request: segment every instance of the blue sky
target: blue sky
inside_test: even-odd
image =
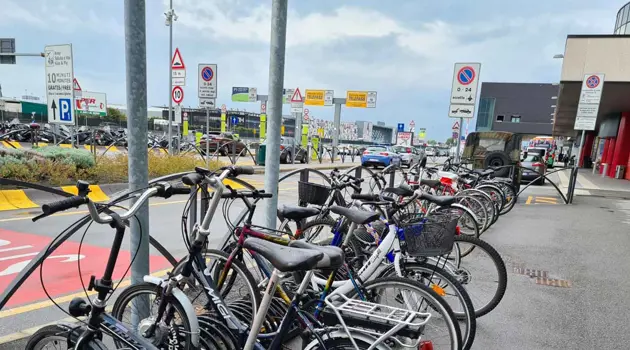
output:
[[[554,54],[563,52],[567,34],[612,34],[617,11],[624,1],[555,0],[518,2],[493,0],[463,1],[400,0],[389,2],[377,0],[289,0],[289,13],[285,76],[285,86],[316,89],[333,89],[336,97],[345,97],[345,90],[374,90],[378,92],[377,109],[342,109],[342,121],[363,120],[390,124],[415,122],[416,128],[426,127],[428,138],[444,139],[449,137],[452,123],[447,114],[453,67],[454,62],[482,62],[480,81],[525,82],[553,82],[559,80],[561,61],[552,59]],[[73,43],[75,75],[84,90],[107,93],[109,103],[125,104],[125,76],[123,0],[1,0],[0,37],[15,37],[18,52],[41,52],[46,44]],[[228,107],[258,111],[257,104],[231,103],[231,86],[252,86],[265,95],[268,89],[270,18],[271,0],[172,0],[179,19],[174,26],[174,46],[179,47],[188,68],[184,106],[196,106],[196,67],[198,63],[218,63],[219,104],[226,103]],[[147,47],[148,101],[151,106],[168,104],[168,28],[164,24],[164,14],[168,5],[167,0],[147,0]],[[43,59],[22,56],[16,65],[0,65],[0,82],[5,96],[22,96],[25,91],[40,96],[45,94]],[[333,107],[313,107],[310,114],[316,118],[333,119]]]

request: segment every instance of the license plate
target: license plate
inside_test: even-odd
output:
[[[376,159],[368,159],[369,162],[377,162],[380,160]]]

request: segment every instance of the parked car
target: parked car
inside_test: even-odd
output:
[[[392,146],[382,146],[369,146],[363,153],[361,158],[361,162],[363,166],[373,166],[376,168],[380,166],[386,167],[392,164],[400,166],[401,162],[401,156],[398,154],[396,152]]]
[[[200,148],[202,152],[206,152],[206,142],[208,142],[209,153],[212,153],[216,152],[218,147],[219,151],[219,154],[223,156],[233,153],[233,149],[237,155],[246,147],[245,143],[236,135],[235,135],[230,132],[216,132],[210,131],[207,135],[203,135],[200,141]]]
[[[394,146],[394,150],[401,156],[401,164],[406,166],[410,168],[413,165],[420,162],[423,156],[421,151],[414,147],[408,146]]]
[[[555,159],[553,150],[549,150],[548,148],[544,147],[529,147],[527,150],[527,154],[539,154],[545,163],[548,168],[553,168]]]
[[[432,147],[426,147],[425,151],[425,155],[428,157],[436,156],[437,155],[435,149]]]
[[[547,171],[547,166],[540,154],[533,152],[532,153],[528,152],[527,156],[521,161],[521,165],[524,169],[521,176],[521,181],[532,181],[539,177],[541,172],[543,174]],[[545,180],[542,176],[536,183],[536,185],[544,185]],[[525,168],[533,169],[534,171],[529,170]]]
[[[307,151],[298,144],[296,144],[295,139],[291,137],[281,137],[280,148],[280,163],[290,163],[291,161],[294,150],[294,148],[296,153],[295,161],[297,162],[306,163],[307,159]],[[269,150],[266,151],[269,152]]]

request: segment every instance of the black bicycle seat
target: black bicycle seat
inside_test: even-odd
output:
[[[290,206],[283,205],[282,207],[278,209],[278,215],[282,220],[287,219],[296,221],[300,221],[307,218],[314,216],[320,213],[320,210],[315,208],[310,207]]]
[[[493,174],[494,174],[494,170],[490,169],[473,169],[472,172],[476,174],[478,174],[482,176],[487,176]]]
[[[414,195],[414,191],[406,185],[404,186],[406,187],[389,187],[384,189],[383,192],[386,193],[390,193],[403,197],[409,197]]]
[[[311,270],[317,267],[318,263],[326,254],[315,250],[309,250],[284,246],[257,238],[247,238],[243,244],[244,248],[257,252],[270,262],[274,267],[282,272],[287,272],[306,271]]]
[[[422,185],[426,185],[432,188],[438,187],[441,183],[439,180],[427,179],[421,179],[420,184]]]
[[[420,197],[420,199],[429,201],[430,202],[434,203],[440,206],[448,206],[455,203],[457,200],[457,198],[453,196],[437,196],[431,195],[425,192],[423,192]]]
[[[347,218],[354,223],[359,224],[364,224],[369,223],[378,219],[379,219],[380,215],[379,213],[366,211],[357,209],[347,208],[339,206],[330,206],[330,211],[336,214],[338,214]]]
[[[289,243],[289,247],[293,247],[303,249],[308,249],[324,253],[324,257],[317,263],[317,268],[326,269],[330,269],[339,268],[343,264],[344,260],[344,254],[342,249],[338,247],[334,246],[322,246],[310,243],[303,240],[294,240]]]

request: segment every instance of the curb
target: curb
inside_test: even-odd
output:
[[[341,169],[345,169],[360,165],[359,163],[341,163],[339,164],[333,164],[317,167],[317,166],[312,168],[302,167],[280,168],[279,173],[284,173],[303,169],[326,170]],[[263,166],[255,166],[255,174],[264,174],[265,170]]]

